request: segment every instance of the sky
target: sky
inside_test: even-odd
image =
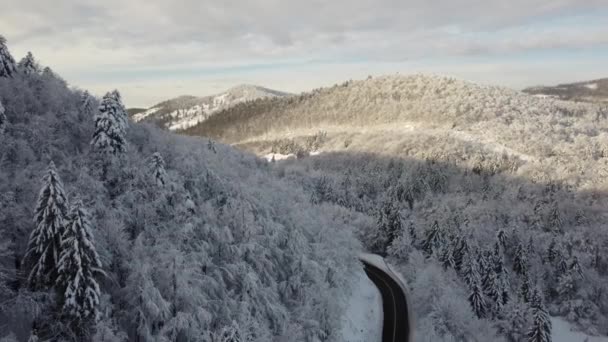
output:
[[[500,85],[518,89],[530,86],[608,77],[608,0],[313,0],[303,1],[281,0],[51,0],[0,0],[0,32],[8,41],[8,46],[17,61],[30,50],[41,64],[49,66],[71,84],[102,96],[107,90],[118,89],[128,107],[147,107],[179,95],[210,95],[242,83],[256,84],[279,90],[296,93],[370,75],[423,73],[449,76],[484,84]]]

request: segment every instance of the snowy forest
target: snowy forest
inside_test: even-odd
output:
[[[339,330],[353,274],[362,271],[356,255],[365,250],[385,256],[405,278],[411,291],[416,341],[554,341],[551,317],[561,317],[589,335],[608,335],[608,233],[606,229],[608,132],[607,111],[592,106],[547,102],[495,88],[483,90],[455,81],[419,78],[370,80],[355,82],[294,97],[247,102],[214,116],[203,126],[189,130],[245,148],[299,154],[299,158],[268,161],[208,138],[179,136],[149,125],[130,123],[119,91],[110,89],[100,99],[69,85],[48,67],[42,67],[30,52],[17,63],[1,38],[0,47],[0,341],[181,341],[236,342],[270,341],[343,342]],[[411,136],[399,131],[367,132],[332,128],[399,121],[403,117],[477,131],[486,131],[511,149],[463,144],[463,132],[445,133],[440,126],[418,125]],[[314,134],[295,138],[276,135],[296,122]],[[505,109],[524,108],[518,116]],[[264,135],[264,141],[245,140]],[[397,145],[408,153],[396,153]]]
[[[391,76],[348,82],[286,99],[265,99],[237,105],[185,133],[210,136],[254,152],[271,160],[275,174],[305,188],[314,203],[333,203],[348,209],[358,218],[350,225],[368,250],[386,256],[402,272],[410,287],[416,319],[416,341],[554,341],[550,317],[561,317],[589,335],[608,335],[608,233],[606,229],[608,132],[607,107],[534,97],[501,87],[481,86],[441,76]]]
[[[267,162],[211,140],[176,136],[148,125],[129,123],[119,92],[111,89],[101,99],[69,86],[48,67],[42,67],[30,53],[17,63],[2,38],[0,45],[0,295],[0,341],[198,341],[221,342],[267,341],[338,341],[336,334],[345,303],[341,299],[351,273],[361,269],[355,255],[362,249],[335,205],[311,203],[305,191],[272,176]]]

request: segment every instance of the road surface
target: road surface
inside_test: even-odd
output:
[[[381,294],[382,298],[384,317],[382,338],[382,342],[410,342],[411,330],[410,324],[411,320],[409,316],[407,298],[405,293],[399,283],[383,270],[362,260],[366,274],[379,290]]]

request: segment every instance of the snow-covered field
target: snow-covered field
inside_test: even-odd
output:
[[[580,332],[572,331],[572,327],[571,324],[561,318],[557,317],[551,317],[552,327],[552,332],[553,342],[608,342],[608,337],[598,337],[590,336]]]
[[[383,315],[381,294],[365,273],[361,270],[352,281],[357,284],[353,288],[342,324],[341,334],[343,338],[342,342],[380,342],[382,337]]]

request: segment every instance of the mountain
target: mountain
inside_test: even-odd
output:
[[[534,96],[502,87],[480,85],[438,76],[413,75],[409,76],[388,76],[350,82],[287,98],[269,99],[234,106],[185,131],[189,134],[210,137],[270,159],[275,174],[311,191],[311,201],[345,208],[365,219],[355,230],[368,250],[386,256],[404,276],[412,295],[412,310],[416,316],[416,333],[432,341],[462,340],[473,341],[526,340],[526,334],[542,325],[536,318],[539,314],[561,316],[582,330],[594,334],[608,335],[608,301],[598,302],[593,294],[595,285],[608,291],[608,264],[601,255],[608,253],[605,206],[608,200],[608,111],[597,104]]]
[[[186,96],[182,96],[162,102],[142,112],[134,113],[131,117],[133,121],[138,122],[143,121],[154,122],[165,128],[175,131],[178,130],[183,130],[203,122],[216,113],[229,108],[237,104],[267,98],[287,97],[290,94],[253,85],[239,85],[219,94],[204,97]]]
[[[582,101],[600,103],[608,103],[608,78],[594,80],[574,83],[564,84],[560,84],[556,86],[537,86],[524,89],[523,92],[538,96],[555,97],[563,100]]]
[[[136,114],[146,111],[146,108],[128,108],[127,110],[127,114],[131,117]]]

